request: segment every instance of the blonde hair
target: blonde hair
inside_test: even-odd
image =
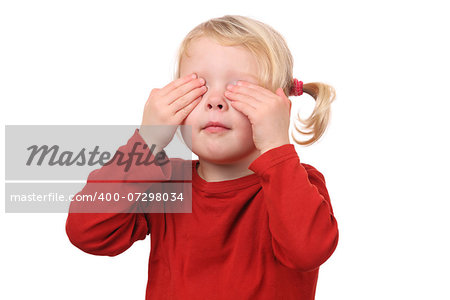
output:
[[[225,16],[211,19],[200,24],[190,31],[181,43],[177,55],[177,64],[174,76],[174,80],[180,77],[180,69],[182,57],[187,54],[191,42],[198,38],[203,37],[211,38],[223,46],[242,46],[258,58],[259,72],[258,76],[258,85],[275,92],[280,86],[289,98],[293,83],[293,58],[284,38],[270,26],[257,20],[248,17],[237,15],[225,15]],[[292,132],[292,137],[297,144],[308,146],[320,139],[328,124],[330,116],[330,106],[336,95],[333,87],[327,84],[319,82],[303,83],[303,92],[312,96],[316,103],[313,112],[305,121],[297,113],[297,118],[309,131],[302,131],[294,124],[297,131],[302,134],[314,134],[311,138],[305,141],[297,140]]]

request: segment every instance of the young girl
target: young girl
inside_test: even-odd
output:
[[[125,146],[118,148],[122,153],[131,152],[133,147],[147,155],[151,144],[156,146],[152,153],[161,154],[173,137],[177,126],[170,130],[151,130],[157,125],[190,125],[181,127],[182,136],[199,159],[189,162],[189,170],[192,174],[192,189],[185,183],[183,192],[192,194],[192,213],[151,213],[139,211],[139,206],[127,201],[97,203],[103,207],[122,205],[128,213],[77,213],[88,204],[72,201],[66,224],[67,235],[73,244],[87,253],[112,256],[122,253],[136,241],[151,235],[151,249],[146,299],[314,299],[319,268],[333,253],[338,243],[338,227],[332,208],[323,175],[311,165],[300,163],[299,157],[289,139],[290,101],[288,96],[298,96],[304,92],[315,98],[316,106],[310,118],[306,120],[307,128],[312,128],[313,137],[305,142],[295,140],[298,144],[309,145],[319,139],[327,126],[330,106],[335,97],[334,88],[322,83],[303,84],[292,77],[293,59],[282,36],[266,24],[247,17],[228,15],[201,23],[190,32],[181,44],[175,80],[161,89],[153,89],[146,104],[141,128],[136,130]],[[134,163],[126,173],[123,165],[107,164],[91,173],[84,188],[78,195],[91,195],[104,192],[127,194],[138,192],[165,190],[159,179],[170,180],[181,177],[187,161],[177,158],[171,158],[164,164],[143,165]],[[145,181],[132,180],[145,177]]]

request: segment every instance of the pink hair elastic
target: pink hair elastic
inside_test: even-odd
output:
[[[303,82],[298,80],[299,79],[294,78],[293,80],[293,84],[290,92],[290,96],[299,96],[303,94]]]

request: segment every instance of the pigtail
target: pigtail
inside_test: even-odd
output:
[[[311,138],[305,141],[301,141],[295,138],[294,133],[291,131],[291,135],[295,142],[300,145],[308,146],[320,139],[327,127],[329,121],[331,109],[331,104],[335,99],[336,95],[335,90],[332,86],[320,82],[304,83],[303,86],[303,92],[308,94],[314,98],[316,103],[313,111],[309,117],[305,120],[300,117],[299,113],[297,113],[297,118],[304,126],[309,131],[301,131],[294,122],[295,129],[300,133],[307,135],[314,134]]]

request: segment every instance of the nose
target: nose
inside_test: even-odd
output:
[[[204,106],[205,110],[219,110],[224,111],[228,110],[229,106],[229,105],[226,100],[224,93],[226,89],[226,87],[221,88],[215,87],[209,87],[207,91],[203,96],[204,102]]]

